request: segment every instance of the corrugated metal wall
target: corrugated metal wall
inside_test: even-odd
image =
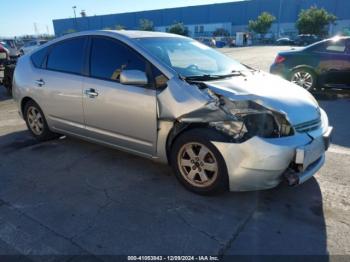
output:
[[[194,24],[205,24],[230,22],[234,25],[246,25],[250,19],[255,19],[261,12],[265,11],[269,12],[278,17],[279,6],[280,0],[249,0],[245,1],[198,6],[176,8],[148,11],[108,15],[85,17],[80,17],[76,19],[61,19],[53,21],[55,33],[58,37],[71,29],[78,31],[100,29],[122,25],[129,29],[138,29],[140,19],[148,19],[153,21],[155,26],[167,26],[173,24],[175,21],[184,23],[189,25]],[[283,3],[283,9],[281,15],[281,23],[291,23],[295,22],[301,9],[306,9],[313,5],[324,8],[333,13],[341,20],[350,19],[350,0],[281,0]]]

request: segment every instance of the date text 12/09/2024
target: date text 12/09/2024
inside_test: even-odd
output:
[[[219,261],[219,257],[215,256],[128,256],[127,259],[129,261]]]

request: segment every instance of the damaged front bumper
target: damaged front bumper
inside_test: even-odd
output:
[[[283,179],[287,179],[290,185],[297,185],[303,183],[312,177],[323,165],[325,161],[325,151],[328,149],[332,128],[328,126],[328,118],[318,130],[306,133],[298,133],[294,136],[278,138],[268,138],[254,137],[240,144],[218,142],[212,141],[224,157],[228,170],[230,191],[247,191],[269,189],[277,186]],[[326,117],[324,112],[322,116]]]
[[[230,191],[247,191],[267,189],[275,187],[286,177],[290,184],[294,185],[302,183],[313,176],[322,166],[325,160],[325,153],[330,142],[324,142],[324,138],[330,136],[332,129],[329,125],[326,113],[318,106],[317,102],[308,92],[301,88],[275,77],[267,77],[269,84],[263,88],[259,85],[267,76],[259,74],[254,76],[237,78],[226,80],[193,84],[183,83],[172,79],[168,81],[169,86],[158,95],[158,116],[164,126],[169,128],[161,128],[163,134],[171,131],[171,138],[176,136],[187,125],[200,124],[207,127],[215,129],[228,137],[227,141],[211,141],[219,150],[225,161],[228,173]],[[166,139],[167,135],[160,135],[158,151],[164,161],[167,150],[163,150],[165,145],[171,144],[171,139]],[[176,122],[180,127],[171,129],[170,125],[164,125],[168,121]],[[186,88],[182,88],[182,84],[186,84]]]

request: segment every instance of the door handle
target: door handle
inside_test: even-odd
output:
[[[91,88],[92,89],[89,89],[85,90],[85,94],[88,96],[90,97],[88,98],[94,98],[98,96],[99,94],[100,93],[96,92],[96,90]]]
[[[45,86],[45,81],[42,79],[38,79],[40,80],[36,80],[35,82],[37,86],[42,87],[44,84]]]

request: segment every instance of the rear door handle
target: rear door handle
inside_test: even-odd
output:
[[[44,84],[45,86],[45,81],[42,79],[38,79],[40,80],[36,80],[35,82],[37,86],[42,87]]]
[[[92,89],[89,89],[85,90],[85,94],[88,96],[90,97],[88,98],[94,98],[98,96],[99,94],[100,93],[96,92],[96,90],[91,88]]]

